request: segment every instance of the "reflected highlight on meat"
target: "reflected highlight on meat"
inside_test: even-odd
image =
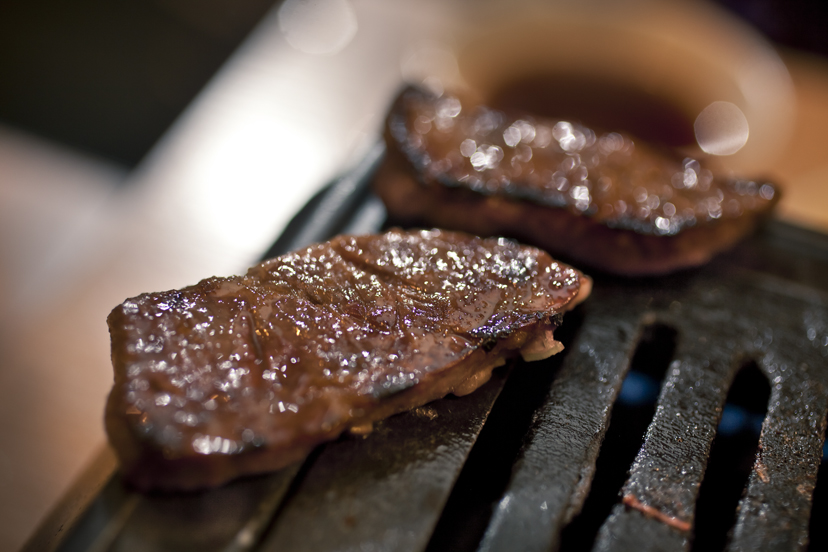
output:
[[[557,262],[542,251],[503,239],[482,239],[451,231],[393,231],[378,236],[342,237],[255,265],[245,276],[207,279],[183,290],[146,294],[126,301],[109,314],[115,382],[106,410],[106,428],[128,479],[139,488],[189,489],[219,484],[241,475],[276,469],[304,457],[315,446],[352,428],[363,433],[372,422],[452,393],[465,395],[486,382],[493,368],[520,354],[531,361],[558,352],[562,346],[552,338],[562,314],[589,294],[590,281],[577,270]]]
[[[396,220],[405,223],[421,223],[469,231],[483,235],[509,235],[538,245],[554,253],[611,272],[630,275],[656,274],[702,264],[749,233],[778,200],[779,193],[771,183],[727,178],[717,175],[697,159],[683,158],[670,150],[657,148],[618,132],[600,132],[575,122],[537,118],[526,114],[516,116],[475,104],[467,105],[452,95],[435,96],[414,88],[402,92],[387,119],[386,140],[390,150],[387,161],[377,176],[375,188]]]

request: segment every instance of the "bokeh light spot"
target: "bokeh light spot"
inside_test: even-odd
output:
[[[707,106],[697,117],[694,124],[694,128],[697,141],[702,150],[712,155],[730,155],[739,151],[747,142],[749,135],[749,127],[747,119],[739,107],[732,103],[723,101],[716,101]]]

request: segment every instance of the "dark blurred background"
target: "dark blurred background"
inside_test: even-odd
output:
[[[777,44],[813,52],[824,56],[828,54],[828,2],[821,0],[718,0],[719,4],[750,23]]]
[[[129,167],[137,163],[277,0],[3,0],[0,4],[0,122],[43,136]]]
[[[85,152],[108,159],[129,168],[135,166],[239,44],[278,0],[5,0],[0,3],[0,122],[56,141]],[[720,4],[755,26],[777,44],[828,56],[828,2],[793,0],[719,0]]]

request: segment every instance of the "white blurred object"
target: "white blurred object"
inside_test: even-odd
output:
[[[338,53],[348,45],[357,34],[358,27],[357,18],[353,8],[348,0],[286,0],[278,10],[279,27],[289,44],[300,51],[311,54],[329,55]]]
[[[442,94],[443,88],[456,86],[460,79],[459,69],[456,56],[449,45],[433,40],[425,40],[411,45],[405,50],[400,63],[400,71],[403,79],[409,83],[423,84],[437,94]]]

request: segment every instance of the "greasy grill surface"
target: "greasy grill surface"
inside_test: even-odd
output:
[[[503,452],[511,459],[510,474],[465,474],[476,485],[486,485],[502,476],[509,480],[489,508],[478,508],[484,532],[465,541],[480,550],[547,550],[559,548],[562,530],[578,514],[587,497],[614,405],[644,329],[657,324],[674,330],[677,343],[659,393],[655,414],[615,505],[593,539],[596,550],[689,550],[693,542],[696,499],[730,385],[739,369],[753,362],[770,382],[771,394],[753,467],[727,545],[731,550],[804,550],[807,545],[811,500],[822,453],[828,400],[828,238],[774,222],[759,235],[705,268],[653,280],[620,280],[598,275],[592,296],[567,322],[580,324],[561,355],[541,362],[556,375],[527,426],[507,428],[525,435],[519,450]],[[347,437],[318,449],[306,463],[270,475],[242,480],[213,491],[180,495],[141,495],[124,488],[117,477],[108,483],[87,511],[74,520],[59,550],[425,550],[440,519],[456,513],[443,511],[452,493],[464,492],[454,486],[464,467],[485,465],[474,447],[488,419],[512,407],[497,400],[516,396],[500,391],[514,381],[506,368],[476,393],[460,398],[451,397],[384,421],[369,437]],[[316,197],[293,221],[268,256],[340,233],[377,230],[384,221],[382,209],[365,186],[382,152],[376,151],[363,166]]]

